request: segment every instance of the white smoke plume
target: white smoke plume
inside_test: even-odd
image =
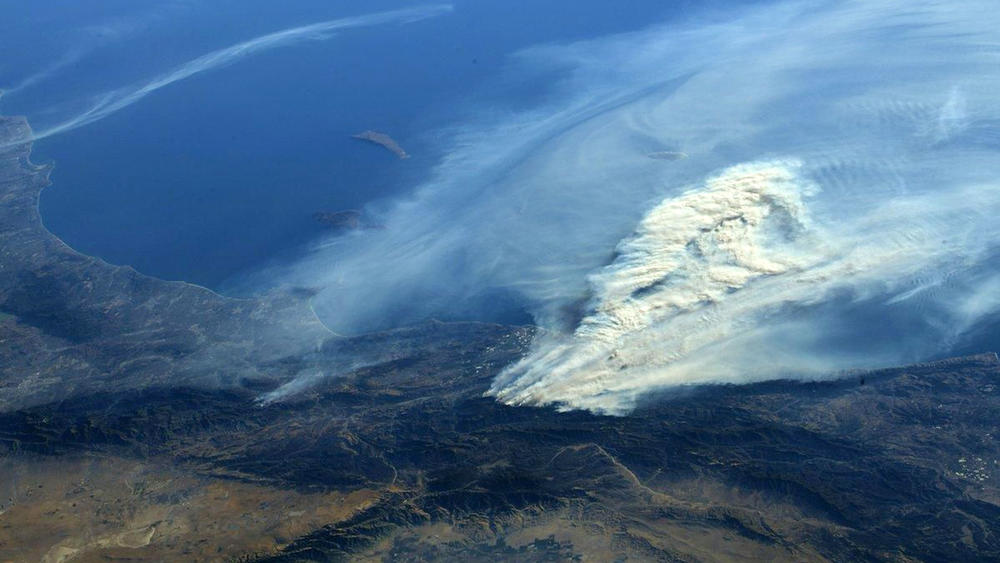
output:
[[[497,378],[490,392],[505,403],[554,405],[612,413],[628,412],[645,393],[679,385],[752,381],[782,377],[826,378],[842,370],[917,360],[948,351],[997,310],[995,258],[1000,236],[1000,12],[987,0],[957,3],[934,0],[845,0],[825,3],[780,2],[608,38],[528,49],[512,57],[513,73],[560,76],[545,102],[528,111],[503,111],[492,105],[472,108],[479,117],[453,130],[449,155],[410,197],[366,209],[387,229],[354,233],[320,242],[309,256],[284,270],[265,272],[267,281],[319,287],[314,307],[328,325],[343,333],[403,325],[429,316],[488,317],[499,296],[524,306],[542,328],[530,354]]]
[[[792,307],[804,310],[833,298],[838,291],[849,292],[853,300],[907,289],[889,301],[895,304],[915,295],[910,286],[921,273],[944,270],[958,257],[981,258],[982,244],[967,236],[955,237],[954,221],[962,221],[993,238],[1000,233],[991,215],[980,208],[1000,210],[1000,189],[961,190],[958,202],[946,202],[937,197],[901,198],[878,208],[875,214],[850,223],[853,233],[812,224],[803,196],[815,194],[816,186],[797,176],[798,164],[770,162],[732,167],[700,188],[662,202],[643,219],[635,236],[619,244],[619,258],[590,278],[594,299],[573,335],[544,335],[536,342],[533,352],[499,377],[490,391],[503,401],[517,404],[550,403],[616,414],[628,411],[643,391],[679,385],[730,382],[739,383],[782,376],[821,377],[837,366],[871,365],[893,360],[878,354],[852,357],[850,347],[825,352],[823,326],[813,326],[791,314]],[[999,303],[978,303],[968,302],[974,317]],[[964,308],[952,312],[952,327],[960,327]],[[883,225],[898,218],[906,223]]]

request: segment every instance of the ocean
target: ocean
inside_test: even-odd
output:
[[[272,262],[286,260],[329,231],[312,217],[315,212],[355,209],[411,190],[446,156],[452,141],[448,133],[478,108],[512,111],[543,99],[559,71],[509,72],[511,55],[536,44],[568,42],[628,31],[693,14],[695,3],[637,0],[626,5],[593,0],[455,1],[452,12],[407,24],[385,24],[344,30],[331,37],[274,47],[172,83],[95,122],[36,141],[34,161],[54,163],[53,184],[42,193],[41,210],[47,227],[79,251],[165,279],[184,280],[224,291],[236,278]],[[201,55],[270,33],[327,20],[417,6],[401,1],[337,2],[310,0],[281,5],[264,1],[83,3],[66,0],[41,3],[1,2],[6,22],[0,26],[0,86],[9,90],[0,102],[0,113],[27,115],[38,132],[71,119],[105,94],[139,86]],[[390,133],[413,157],[405,160],[350,135],[369,129]]]

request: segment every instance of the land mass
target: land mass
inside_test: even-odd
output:
[[[355,230],[361,228],[361,212],[356,210],[335,211],[337,212],[325,211],[317,212],[313,214],[313,219],[327,227],[338,230]]]
[[[672,151],[658,151],[656,152],[648,153],[647,157],[652,159],[672,161],[685,159],[689,156],[684,152]]]
[[[323,211],[314,213],[313,218],[318,222],[331,230],[340,232],[353,231],[361,229],[368,230],[384,230],[386,226],[369,222],[364,220],[364,215],[361,211],[355,210],[345,210],[343,211]]]
[[[391,152],[401,159],[406,159],[411,157],[393,138],[386,134],[370,130],[365,131],[351,136],[354,138],[366,141],[380,146]]]
[[[294,292],[244,300],[229,299],[189,284],[165,282],[75,252],[45,230],[37,214],[38,193],[48,182],[50,168],[31,165],[28,125],[22,119],[0,117],[0,174],[0,560],[45,561],[633,561],[785,560],[792,561],[1000,560],[1000,451],[995,418],[1000,409],[1000,363],[994,353],[884,370],[828,382],[775,382],[695,388],[648,397],[630,416],[616,417],[503,405],[483,396],[496,374],[528,351],[535,328],[480,323],[428,323],[345,339],[328,333]],[[318,377],[300,392],[263,403],[260,398],[308,374],[333,372],[346,358],[365,358],[365,366],[336,377]]]

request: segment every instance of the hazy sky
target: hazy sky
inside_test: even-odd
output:
[[[693,383],[741,382],[780,377],[824,377],[841,370],[915,360],[944,352],[999,304],[993,290],[1000,281],[991,261],[997,241],[997,176],[1000,16],[988,2],[787,2],[738,10],[727,18],[650,27],[635,33],[527,49],[512,56],[512,72],[562,72],[557,91],[546,102],[524,111],[496,111],[488,106],[450,133],[450,149],[430,181],[388,205],[369,209],[387,228],[329,240],[288,271],[270,273],[287,282],[323,288],[315,303],[323,319],[335,329],[351,333],[448,313],[475,317],[477,309],[513,294],[526,305],[543,331],[530,355],[497,379],[492,392],[503,400],[623,413],[648,390]],[[688,158],[670,160],[649,157],[659,151],[684,152]]]

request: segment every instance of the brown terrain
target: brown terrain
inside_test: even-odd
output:
[[[826,382],[774,382],[665,391],[622,418],[499,404],[483,394],[501,369],[527,352],[535,330],[531,327],[436,322],[349,338],[332,335],[314,318],[304,297],[278,293],[257,299],[231,300],[190,284],[165,282],[76,253],[43,228],[36,204],[51,170],[30,163],[30,131],[24,119],[0,118],[0,160],[0,561],[488,561],[1000,561],[1000,448],[996,420],[1000,407],[1000,362],[993,353],[884,370]],[[262,396],[309,374],[343,374],[314,378],[298,392],[263,402]],[[347,358],[359,360],[357,370],[337,371]]]

